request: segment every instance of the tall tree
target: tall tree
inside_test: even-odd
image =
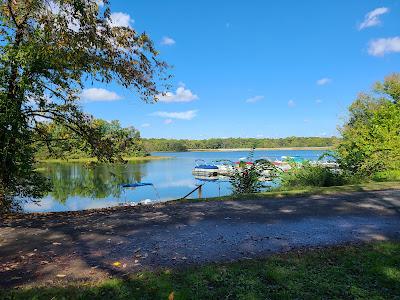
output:
[[[341,128],[343,138],[338,147],[338,152],[341,163],[343,167],[353,172],[362,175],[370,176],[380,171],[400,170],[400,74],[393,74],[386,77],[384,81],[376,83],[373,92],[368,94],[362,93],[358,97],[351,105],[349,109],[349,118],[345,125]]]
[[[0,207],[9,207],[17,203],[13,200],[23,197],[39,197],[48,187],[46,183],[33,169],[36,139],[50,141],[50,137],[44,132],[38,124],[44,120],[51,120],[64,126],[84,139],[88,149],[101,160],[113,161],[116,156],[112,146],[112,140],[104,138],[97,126],[93,126],[93,118],[82,111],[77,101],[85,81],[108,83],[114,81],[125,87],[134,89],[145,102],[153,102],[168,79],[166,63],[158,59],[158,54],[146,33],[139,34],[131,27],[116,26],[112,19],[108,1],[88,0],[0,0],[0,6]]]

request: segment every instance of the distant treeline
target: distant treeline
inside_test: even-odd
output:
[[[312,147],[335,147],[341,139],[334,137],[287,137],[285,138],[216,138],[201,140],[195,140],[181,139],[177,140],[173,139],[162,139],[156,138],[146,139],[142,139],[146,150],[150,152],[155,151],[186,151],[190,149],[222,149],[253,148],[251,147],[260,148],[279,148]]]
[[[115,120],[110,122],[99,119],[93,119],[91,124],[93,128],[98,135],[99,140],[107,139],[112,141],[111,145],[105,144],[113,151],[124,157],[140,157],[149,155],[150,152],[161,151],[182,152],[191,149],[227,149],[258,148],[285,148],[308,147],[334,147],[339,143],[340,139],[336,137],[304,137],[268,138],[216,138],[200,140],[179,139],[171,139],[153,138],[149,139],[141,138],[139,131],[133,127],[122,127],[119,121]],[[38,140],[36,144],[36,158],[41,159],[46,159],[61,158],[68,159],[93,157],[94,153],[90,149],[85,141],[74,133],[69,128],[54,122],[42,123],[39,129],[46,134],[47,138],[43,141]],[[103,147],[99,143],[99,147]]]

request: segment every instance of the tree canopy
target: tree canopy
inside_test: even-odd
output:
[[[82,111],[78,101],[82,89],[86,82],[98,82],[107,83],[114,81],[127,88],[133,88],[144,102],[156,101],[161,88],[164,89],[168,78],[166,63],[160,60],[151,40],[145,33],[139,34],[133,28],[117,26],[112,22],[108,0],[101,1],[104,5],[100,6],[98,0],[0,0],[0,7],[0,158],[0,207],[10,206],[17,197],[39,197],[42,191],[46,189],[46,183],[34,170],[35,143],[39,140],[50,142],[51,138],[40,124],[45,120],[51,120],[56,124],[61,124],[70,131],[82,137],[85,147],[102,161],[112,161],[120,157],[113,146],[112,139],[104,138],[100,128],[93,123],[93,118]]]
[[[40,130],[45,132],[51,142],[43,141],[37,142],[37,149],[36,158],[43,160],[46,159],[60,158],[64,159],[85,158],[91,157],[91,152],[87,151],[86,142],[81,136],[69,130],[65,126],[52,122],[44,122],[40,124]],[[92,124],[96,131],[101,132],[101,138],[111,140],[112,151],[122,156],[128,157],[147,156],[148,154],[141,139],[139,131],[133,127],[122,127],[119,121],[115,120],[108,122],[101,119],[93,119]]]
[[[384,81],[376,83],[372,93],[361,93],[351,105],[349,109],[349,118],[345,125],[341,128],[343,139],[338,148],[338,153],[343,167],[353,172],[362,175],[370,176],[380,171],[383,171],[400,169],[400,74],[393,74],[386,77]]]

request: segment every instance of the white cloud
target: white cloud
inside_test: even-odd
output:
[[[134,22],[134,21],[130,16],[130,15],[125,13],[119,12],[114,12],[116,13],[112,13],[111,12],[109,25],[112,27],[131,27],[131,23],[132,25]]]
[[[165,119],[164,122],[164,124],[168,124],[167,125],[172,123],[174,121],[171,119]]]
[[[188,110],[190,111],[178,112],[172,112],[158,111],[151,114],[152,116],[156,116],[171,119],[190,120],[197,116],[197,110]]]
[[[379,7],[381,8],[377,8],[366,14],[364,20],[359,26],[359,30],[366,29],[364,28],[376,26],[380,24],[381,22],[379,18],[382,15],[390,11],[389,10],[389,9],[385,7]]]
[[[265,97],[261,95],[257,95],[257,96],[252,97],[245,100],[246,103],[254,103],[259,101],[265,98]]]
[[[148,123],[144,123],[140,126],[143,128],[149,127],[152,125]]]
[[[316,104],[321,104],[323,101],[320,99],[318,99],[314,102],[316,102]]]
[[[383,38],[372,40],[369,44],[368,53],[373,56],[383,56],[387,53],[396,52],[400,52],[400,37],[393,37],[391,38]]]
[[[167,36],[163,37],[163,38],[161,42],[162,45],[165,45],[170,46],[175,44],[176,42],[175,40],[170,37]]]
[[[333,81],[329,78],[322,78],[316,81],[317,85],[325,85],[332,82]]]
[[[115,101],[121,99],[121,97],[116,93],[105,89],[99,88],[88,88],[90,89],[85,89],[82,91],[81,98],[83,100],[86,102],[105,101]]]
[[[183,86],[179,86],[181,87],[178,87],[175,93],[171,92],[167,92],[163,95],[161,94],[156,97],[162,102],[166,102],[168,103],[175,102],[190,102],[195,100],[198,99],[198,95],[191,93],[193,92],[189,89],[185,89],[185,87]]]
[[[288,103],[289,108],[290,107],[294,107],[296,105],[294,101],[295,100],[289,100]]]

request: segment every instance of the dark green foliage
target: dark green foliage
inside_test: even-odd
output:
[[[80,137],[80,149],[102,161],[113,161],[120,160],[120,149],[125,147],[121,142],[120,131],[109,135],[104,132],[104,126],[98,126],[93,117],[82,112],[78,101],[85,80],[98,81],[105,83],[116,82],[125,87],[133,88],[145,102],[155,102],[160,92],[160,87],[166,88],[164,81],[170,77],[164,74],[168,66],[158,59],[158,54],[147,34],[138,34],[133,28],[116,26],[111,23],[109,1],[104,0],[104,7],[100,8],[97,0],[28,0],[24,1],[0,0],[0,31],[1,35],[0,50],[0,207],[4,209],[10,207],[10,203],[23,197],[37,198],[49,187],[34,169],[34,157],[38,140],[49,144],[53,139],[45,129],[44,120],[51,121],[69,131],[70,136]]]
[[[112,279],[96,284],[77,284],[64,287],[60,286],[50,287],[28,288],[0,291],[0,298],[5,299],[167,299],[173,294],[173,299],[330,299],[398,299],[400,294],[400,244],[393,242],[386,242],[355,247],[351,246],[311,251],[300,251],[282,255],[278,255],[262,260],[246,261],[222,264],[215,264],[174,271],[167,270],[157,273],[144,273],[130,276],[125,279]]]
[[[144,139],[144,144],[146,149],[151,152],[156,151],[164,151],[169,152],[167,151],[178,152],[184,152],[188,150],[188,148],[185,142],[185,140],[163,139]]]
[[[289,189],[303,187],[319,187],[338,186],[347,184],[358,183],[355,177],[349,175],[346,171],[342,171],[334,170],[328,168],[320,165],[313,165],[309,162],[305,162],[301,164],[293,164],[291,169],[286,172],[281,174],[281,189]]]
[[[377,83],[373,94],[360,94],[356,100],[349,108],[350,118],[341,129],[343,138],[337,149],[339,161],[343,169],[362,176],[369,177],[373,176],[378,172],[400,170],[400,74],[394,74],[385,78],[384,83]]]
[[[191,140],[183,139],[179,140],[167,139],[157,139],[153,138],[144,140],[146,147],[149,151],[184,151],[188,149],[224,149],[257,148],[306,147],[331,147],[336,146],[340,139],[335,137],[329,137],[325,138],[317,137],[288,137],[286,138],[279,138],[275,139],[269,138],[215,138],[203,140]]]
[[[234,195],[257,193],[266,187],[262,179],[266,177],[267,174],[263,172],[268,172],[269,178],[275,178],[277,171],[275,167],[271,162],[267,160],[261,159],[262,160],[257,160],[252,164],[247,164],[244,162],[240,162],[239,167],[234,169],[234,171],[230,178],[230,182],[232,186],[232,190]]]
[[[40,124],[41,130],[47,134],[48,138],[45,142],[40,140],[36,143],[38,150],[36,156],[39,159],[51,159],[60,158],[64,159],[85,158],[93,157],[94,155],[90,148],[86,147],[86,140],[79,135],[69,130],[63,125],[52,122]],[[102,138],[111,141],[112,152],[121,159],[123,156],[128,157],[147,156],[148,152],[145,150],[144,145],[140,136],[140,132],[133,127],[122,128],[119,122],[115,120],[110,122],[99,119],[94,119],[92,125]]]

